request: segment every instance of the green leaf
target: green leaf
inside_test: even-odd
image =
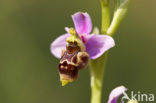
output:
[[[119,8],[126,8],[127,6],[127,9],[131,0],[117,0],[116,7]]]
[[[115,2],[116,5],[114,13],[113,19],[109,28],[107,32],[108,35],[113,36],[119,26],[121,22],[125,16],[128,10],[129,5],[131,0],[116,0],[116,4]]]

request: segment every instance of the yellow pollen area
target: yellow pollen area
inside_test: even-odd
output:
[[[78,37],[74,28],[70,28],[69,31],[69,32],[71,36],[67,38],[66,42],[67,41],[68,42],[72,42],[76,41]]]
[[[84,45],[79,37],[76,32],[74,28],[69,28],[69,31],[68,32],[70,33],[70,37],[69,37],[65,40],[69,43],[70,42],[77,42],[78,46],[81,48],[81,51],[84,51],[85,49]]]
[[[74,36],[76,35],[76,32],[74,28],[70,28],[69,31],[70,34]]]
[[[62,84],[62,86],[64,86],[68,84],[68,83],[73,81],[69,80],[60,80]]]

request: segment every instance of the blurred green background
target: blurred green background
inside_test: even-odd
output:
[[[100,5],[99,0],[0,0],[0,69],[0,103],[89,103],[90,99],[90,88],[89,69],[82,70],[79,75],[79,79],[75,82],[64,87],[62,87],[59,81],[59,76],[57,66],[59,62],[50,52],[50,43],[61,34],[65,33],[64,28],[66,26],[74,26],[70,15],[78,11],[88,12],[91,16],[94,26],[100,27]],[[156,5],[156,1],[154,0],[146,1],[148,0],[133,0],[129,10],[128,14],[122,23],[115,36],[116,46],[110,50],[107,66],[105,73],[103,93],[103,103],[107,102],[110,91],[117,86],[124,85],[130,90],[139,91],[142,93],[152,93],[156,95],[156,32]]]

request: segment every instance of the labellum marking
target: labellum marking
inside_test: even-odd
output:
[[[79,69],[83,69],[88,63],[88,59],[89,57],[87,53],[83,51],[82,52],[80,48],[77,44],[77,42],[69,42],[66,47],[66,50],[62,50],[62,55],[60,61],[59,67],[60,79],[61,83],[62,81],[62,86],[66,85],[68,82],[72,82],[76,80],[78,76],[78,71]]]

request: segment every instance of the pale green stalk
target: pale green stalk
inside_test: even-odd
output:
[[[119,26],[120,23],[125,15],[127,11],[128,3],[129,5],[130,0],[117,0],[117,3],[116,10],[115,10],[113,19],[110,26],[110,13],[109,0],[101,0],[102,17],[101,34],[105,34],[108,35],[113,36],[113,35]],[[108,52],[107,52],[102,55],[102,56],[95,60],[90,60],[90,64],[89,62],[90,67],[91,83],[91,103],[101,103],[102,88],[103,82],[104,73],[106,61]]]
[[[110,9],[109,0],[101,0],[101,13],[102,19],[101,23],[102,21],[101,26],[101,32],[102,34],[106,34],[107,32],[108,27],[109,29],[110,21]]]
[[[107,54],[107,51],[104,55],[99,58],[95,60],[91,60],[90,63],[91,78],[91,103],[101,103],[102,87],[103,82],[101,81],[103,81],[104,71],[105,66],[107,57],[108,52]]]
[[[107,53],[104,54],[104,55],[95,60],[90,60],[90,64],[91,78],[91,103],[101,103],[102,87],[103,82],[104,70],[107,57]],[[102,34],[106,34],[108,27],[109,29],[110,21],[110,12],[109,1],[107,0],[101,0],[102,17],[101,32]]]
[[[115,10],[113,19],[109,28],[107,31],[107,34],[111,36],[113,36],[119,26],[121,22],[125,16],[127,12],[128,8],[129,5],[131,0],[118,0],[117,4],[116,2],[117,7],[116,5],[116,10]]]

